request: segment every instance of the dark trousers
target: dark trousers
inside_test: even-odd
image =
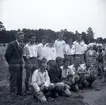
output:
[[[95,81],[96,77],[92,75],[93,76],[90,76],[87,78],[86,79],[89,84],[89,86],[92,86],[92,83]]]
[[[32,57],[27,60],[25,65],[26,71],[25,85],[26,91],[29,91],[29,85],[28,87],[29,80],[32,76],[33,72],[37,69],[38,66],[36,57]]]
[[[11,93],[22,94],[22,67],[21,66],[17,68],[17,67],[14,66],[14,71],[13,68],[10,67],[9,71],[10,75],[10,91]]]

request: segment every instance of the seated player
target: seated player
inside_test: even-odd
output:
[[[91,66],[87,67],[87,71],[88,73],[86,75],[86,79],[89,84],[89,85],[87,86],[92,88],[92,85],[95,80],[97,76],[97,70],[93,65],[89,65]]]
[[[64,59],[63,62],[63,66],[61,66],[62,72],[62,78],[63,82],[69,86],[76,91],[78,91],[77,80],[74,76],[75,75],[75,71],[74,73],[73,69],[71,69],[69,65],[70,63],[71,62],[67,59]]]
[[[79,88],[82,89],[83,89],[83,85],[86,85],[87,87],[88,83],[86,80],[85,74],[87,74],[87,73],[86,69],[85,64],[80,64],[80,60],[79,57],[75,57],[75,61],[74,65],[71,65],[70,68],[72,70],[75,72],[74,78],[77,78],[77,81],[76,82]]]
[[[54,88],[55,87],[53,83],[50,83],[50,79],[48,73],[47,69],[46,71],[47,65],[47,61],[44,57],[40,62],[40,65],[38,69],[34,71],[33,75],[32,76],[32,83],[33,93],[36,98],[41,102],[47,102],[47,100],[46,96],[45,96],[47,92],[51,92]]]
[[[67,96],[67,97],[71,95],[71,92],[69,90],[70,87],[66,85],[65,84],[62,80],[62,71],[60,67],[61,67],[62,63],[62,58],[61,57],[57,57],[56,60],[57,61],[53,63],[52,61],[49,68],[49,74],[51,81],[51,82],[55,84],[55,89],[54,96],[57,97],[57,93],[59,95],[63,95]]]
[[[36,36],[34,34],[30,34],[29,36],[29,40],[28,44],[26,44],[23,50],[23,55],[25,63],[26,74],[25,83],[25,91],[26,93],[30,93],[29,88],[29,80],[31,76],[32,78],[32,75],[35,69],[37,69],[37,45],[35,43]]]
[[[98,45],[97,58],[97,63],[98,75],[99,76],[102,78],[103,78],[103,71],[105,60],[105,53],[102,48],[102,44],[101,46],[99,45]]]
[[[97,54],[95,50],[93,49],[94,45],[90,43],[88,46],[88,49],[85,54],[86,56],[85,55],[86,61],[86,65],[89,66],[91,65],[96,66],[96,60]]]

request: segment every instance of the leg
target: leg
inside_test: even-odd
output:
[[[17,72],[12,70],[9,71],[10,75],[10,93],[15,93],[16,91],[16,86],[17,76]]]
[[[57,93],[58,91],[59,95],[63,95],[62,94],[68,97],[72,94],[71,93],[68,87],[62,82],[58,83],[57,82],[55,86]]]
[[[86,79],[89,84],[89,87],[92,87],[92,83],[95,81],[96,77],[94,76],[90,76]]]
[[[29,69],[26,69],[26,75],[25,82],[25,86],[26,92],[29,91],[29,86],[28,85],[31,72]]]
[[[36,89],[35,91],[34,86],[32,86],[32,92],[33,96],[35,96],[37,100],[44,103],[45,102],[47,102],[47,100],[43,92],[42,91],[36,92]]]
[[[22,69],[21,66],[17,72],[17,95],[22,95]]]

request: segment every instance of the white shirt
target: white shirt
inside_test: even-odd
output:
[[[26,56],[28,58],[33,57],[37,57],[37,45],[36,44],[32,44],[32,45],[28,43],[28,44],[25,45],[23,51],[23,56]]]
[[[56,50],[54,46],[53,47],[47,46],[47,58],[46,56],[47,61],[51,60],[55,60],[56,58]]]
[[[74,75],[76,73],[72,70],[74,69],[69,68],[71,67],[69,65],[67,69],[64,69],[63,65],[62,67],[61,65],[62,73],[62,78],[65,78],[69,75]]]
[[[47,58],[48,54],[47,55],[48,51],[47,48],[48,50],[47,45],[48,44],[43,45],[41,42],[38,46],[38,51],[37,49],[38,53],[37,51],[38,57],[39,61],[40,60],[44,58],[48,59]]]
[[[56,40],[54,44],[54,45],[56,49],[56,56],[59,57],[64,58],[64,51],[65,41],[63,40],[59,41],[61,40]]]
[[[36,92],[40,91],[40,87],[38,86],[43,85],[45,85],[43,86],[49,87],[50,83],[50,80],[47,69],[46,71],[42,73],[38,68],[37,70],[35,70],[32,76],[32,83],[31,83],[33,86]]]
[[[72,70],[75,72],[77,71],[81,71],[80,72],[85,70],[86,68],[85,64],[80,64],[77,70],[76,69],[74,65],[71,65],[70,68]]]
[[[68,55],[74,55],[75,53],[75,46],[73,44],[71,48],[70,48],[69,44],[66,44],[64,50],[65,54]]]
[[[73,44],[75,45],[75,54],[84,54],[84,53],[87,49],[87,45],[83,42],[85,41],[81,41],[80,43],[77,41],[76,40]]]

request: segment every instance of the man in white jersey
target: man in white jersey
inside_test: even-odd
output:
[[[64,49],[65,55],[64,55],[66,59],[68,59],[70,61],[70,65],[74,64],[74,58],[75,50],[75,46],[73,44],[72,39],[68,39]]]
[[[38,59],[38,67],[39,65],[40,60],[42,60],[44,58],[48,59],[47,58],[48,54],[47,56],[48,51],[47,48],[48,42],[47,44],[48,38],[47,36],[43,36],[41,39],[41,42],[38,46],[37,54],[39,55],[37,55]]]
[[[33,71],[37,68],[37,45],[35,43],[36,36],[34,34],[30,34],[29,37],[29,41],[25,46],[23,51],[23,55],[25,62],[26,74],[25,83],[26,93],[29,93],[29,86],[28,85],[29,79],[32,75]]]
[[[82,39],[82,38],[81,34],[78,34],[77,40],[73,43],[75,47],[75,55],[79,57],[82,64],[83,62],[84,64],[84,54],[87,49],[87,46]]]
[[[54,46],[54,39],[49,39],[49,42],[47,46],[47,61],[54,60],[56,59],[56,50]]]
[[[47,65],[47,61],[44,57],[40,62],[40,67],[36,70],[34,72],[32,76],[32,83],[33,95],[41,102],[47,102],[47,99],[46,94],[48,91],[52,93],[51,90],[52,92],[55,87],[53,83],[50,83],[50,79],[48,73],[47,69],[46,71]]]
[[[58,36],[58,38],[55,42],[54,45],[56,49],[56,53],[57,57],[65,58],[64,57],[64,51],[65,41],[63,39],[64,32],[61,31]]]

